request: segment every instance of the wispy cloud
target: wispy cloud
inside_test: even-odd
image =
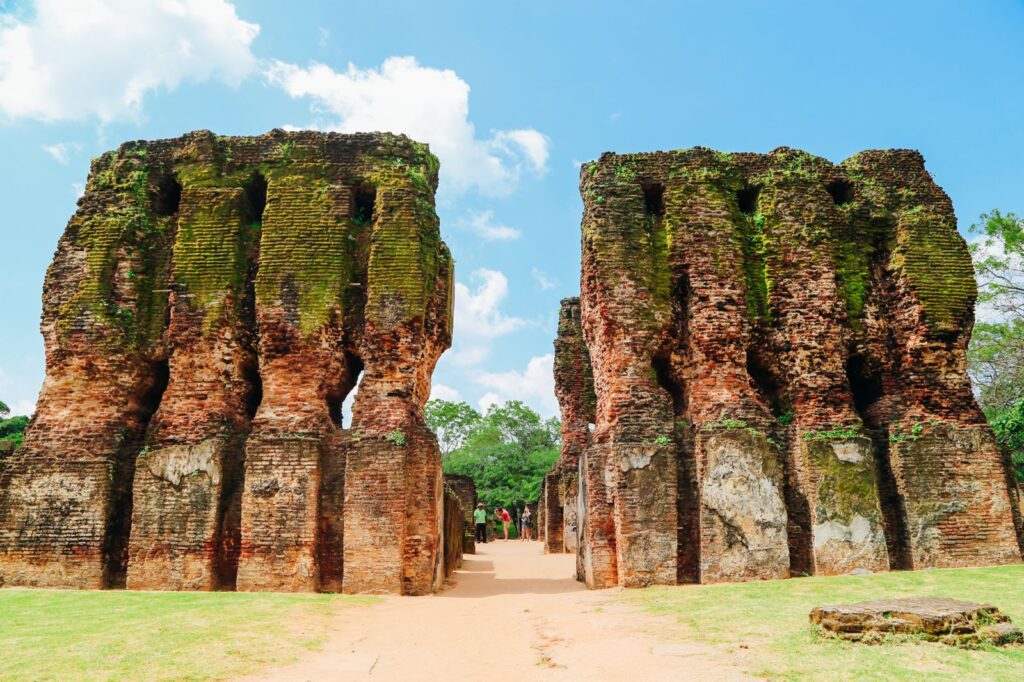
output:
[[[199,82],[215,79],[234,85],[256,70],[257,60],[249,49],[260,28],[239,18],[233,4],[224,0],[183,0],[152,2],[133,0],[90,0],[86,3],[63,0],[35,0],[34,11],[23,19],[8,14],[0,18],[0,115],[10,119],[33,119],[49,122],[95,118],[104,123],[119,120],[140,118],[145,95],[160,89],[173,90],[184,80]]]
[[[68,165],[70,161],[70,157],[71,153],[81,150],[81,145],[77,143],[56,143],[51,145],[42,145],[43,150],[55,160],[62,165]]]
[[[459,222],[460,226],[471,231],[485,241],[506,241],[518,239],[522,234],[518,229],[499,223],[495,222],[493,209],[477,212],[471,212],[467,218],[462,218]]]
[[[515,190],[524,169],[541,176],[546,170],[549,139],[534,129],[497,130],[488,138],[479,137],[469,117],[469,85],[450,69],[438,69],[420,65],[414,57],[388,57],[379,68],[359,68],[350,63],[345,71],[337,71],[327,65],[315,63],[306,68],[275,60],[266,71],[267,81],[294,98],[309,98],[314,112],[330,117],[315,127],[342,132],[384,131],[404,134],[428,144],[441,161],[441,192],[460,193],[473,188],[491,196],[506,195]]]

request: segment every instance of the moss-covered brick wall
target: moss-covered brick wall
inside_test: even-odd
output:
[[[966,243],[958,233],[951,202],[926,171],[921,154],[911,150],[865,151],[839,164],[784,146],[766,154],[724,153],[702,148],[638,154],[607,154],[581,167],[580,188],[584,202],[580,318],[596,396],[594,427],[584,442],[578,481],[592,482],[578,506],[587,513],[581,558],[613,549],[616,554],[580,571],[591,585],[730,580],[930,566],[1019,561],[1012,511],[1018,491],[1007,484],[998,450],[978,434],[988,432],[970,390],[965,355],[973,321],[976,289]],[[559,397],[564,413],[588,402],[589,384],[564,382]],[[556,383],[578,365],[579,350],[556,352]],[[942,442],[921,435],[931,429],[960,434]],[[555,348],[570,348],[571,329],[563,324]],[[959,514],[940,502],[949,496],[964,500]],[[938,457],[964,463],[940,468],[925,464]],[[910,448],[906,433],[922,439]]]
[[[433,205],[439,164],[426,146],[389,133],[347,135],[275,131],[256,137],[222,137],[202,130],[169,140],[131,142],[94,160],[84,195],[58,246],[45,286],[42,328],[47,350],[47,377],[28,438],[6,472],[0,496],[0,583],[153,589],[251,589],[425,592],[435,587],[443,508],[438,450],[421,414],[434,365],[451,340],[452,264]],[[386,500],[399,524],[383,529],[379,514],[347,505],[347,500]],[[356,426],[342,423],[341,404],[359,382]],[[364,463],[393,472],[382,483]],[[420,525],[405,523],[414,504]],[[392,543],[392,552],[373,552],[382,543]],[[346,487],[366,489],[346,496]]]

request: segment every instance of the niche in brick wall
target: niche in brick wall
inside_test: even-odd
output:
[[[267,182],[264,176],[259,173],[255,173],[243,187],[244,192],[246,217],[249,222],[262,223],[267,197]]]
[[[840,205],[850,203],[854,198],[853,186],[850,182],[843,180],[837,180],[827,184],[826,189],[831,196],[835,204]]]
[[[749,186],[741,189],[736,192],[736,198],[738,207],[742,214],[753,215],[757,212],[757,206],[759,195],[761,190],[761,186]]]
[[[153,209],[156,214],[162,216],[171,216],[178,213],[180,206],[182,191],[182,186],[173,175],[167,174],[158,181],[155,194],[153,197]]]
[[[358,224],[363,225],[372,223],[376,213],[376,188],[369,184],[363,183],[353,187],[352,219]]]
[[[649,181],[642,181],[641,185],[647,214],[656,218],[663,218],[665,214],[664,191],[664,186],[660,183]]]

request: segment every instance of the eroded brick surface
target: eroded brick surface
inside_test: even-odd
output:
[[[563,457],[545,481],[547,547],[558,552],[560,539],[550,537],[565,499],[555,489],[569,459],[578,462],[579,574],[590,586],[727,581],[868,570],[1020,562],[1018,491],[971,392],[965,364],[976,294],[970,259],[946,194],[934,183],[917,151],[866,151],[838,164],[783,147],[768,154],[725,154],[697,148],[673,152],[604,156],[580,170],[584,210],[579,337],[570,328],[575,302],[564,302],[556,349],[555,378],[566,429]],[[597,397],[593,433],[579,430],[579,407],[593,390]],[[592,365],[593,388],[571,369],[584,352]]]
[[[84,195],[60,242],[45,283],[42,329],[47,350],[47,375],[24,446],[11,458],[0,485],[0,574],[7,584],[155,589],[329,590],[424,593],[439,583],[444,491],[436,442],[422,420],[436,359],[450,343],[452,260],[440,237],[434,205],[438,163],[425,147],[404,137],[380,134],[273,133],[240,139],[198,132],[173,140],[129,143],[95,160]],[[341,403],[359,380],[351,427],[342,428]]]

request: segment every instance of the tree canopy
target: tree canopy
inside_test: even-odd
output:
[[[13,441],[18,448],[22,444],[25,430],[29,422],[29,417],[25,416],[10,416],[10,410],[7,404],[0,400],[0,440],[7,441]]]
[[[443,468],[446,473],[470,476],[476,485],[479,500],[490,509],[500,506],[517,510],[537,500],[543,477],[558,458],[560,450],[560,421],[556,418],[545,419],[520,401],[510,401],[501,406],[493,405],[482,414],[464,402],[430,400],[425,409],[427,424],[437,433],[442,453]]]
[[[970,231],[980,237],[971,246],[979,285],[978,318],[969,349],[969,370],[982,406],[1000,442],[1010,450],[1019,479],[1024,480],[1024,220],[1013,214],[994,210],[980,216],[979,222],[970,227]]]

